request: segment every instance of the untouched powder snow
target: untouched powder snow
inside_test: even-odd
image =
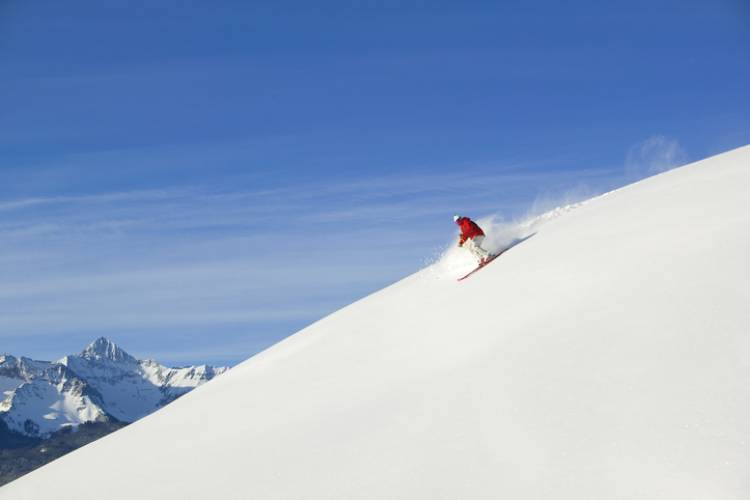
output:
[[[672,499],[750,499],[750,195],[750,148],[746,147],[642,181],[591,201],[537,226],[530,237],[465,282],[454,281],[462,256],[450,249],[440,262],[319,321],[150,416],[46,466],[0,489],[1,499],[75,498],[258,499]]]

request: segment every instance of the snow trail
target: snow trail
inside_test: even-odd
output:
[[[485,233],[485,239],[482,246],[493,254],[521,243],[542,229],[543,225],[580,207],[592,200],[606,195],[602,195],[585,201],[560,206],[540,214],[527,216],[519,220],[506,222],[500,214],[495,214],[478,218],[477,222]],[[457,231],[455,236],[442,252],[432,262],[428,262],[427,267],[429,273],[438,279],[454,280],[465,275],[477,266],[476,258],[467,250],[457,246]]]

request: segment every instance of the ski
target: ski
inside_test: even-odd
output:
[[[469,277],[478,271],[485,267],[509,249],[507,247],[496,254],[490,256],[485,262],[481,264],[476,268],[464,276],[456,280],[461,281]]]

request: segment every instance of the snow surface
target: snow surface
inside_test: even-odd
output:
[[[17,378],[4,376],[0,375],[0,400],[11,394],[13,390],[20,386],[24,381],[24,380]]]
[[[192,498],[335,499],[750,499],[750,209],[750,148],[746,147],[642,181],[532,225],[534,234],[465,282],[455,282],[465,256],[450,248],[438,263],[319,321],[146,418],[0,488],[0,499],[57,498],[61,492],[75,492],[75,499]],[[509,239],[528,236],[522,226]]]

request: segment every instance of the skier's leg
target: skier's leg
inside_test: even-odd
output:
[[[489,254],[486,250],[481,247],[481,244],[484,239],[484,236],[478,236],[467,241],[469,249],[480,261],[480,262],[488,258]]]
[[[472,239],[467,239],[465,243],[464,242],[464,247],[469,250],[471,254],[477,257],[476,248],[475,244]]]
[[[477,249],[478,254],[480,255],[482,259],[485,259],[489,257],[489,252],[481,246],[485,238],[484,236],[478,236],[474,238],[475,245]]]

